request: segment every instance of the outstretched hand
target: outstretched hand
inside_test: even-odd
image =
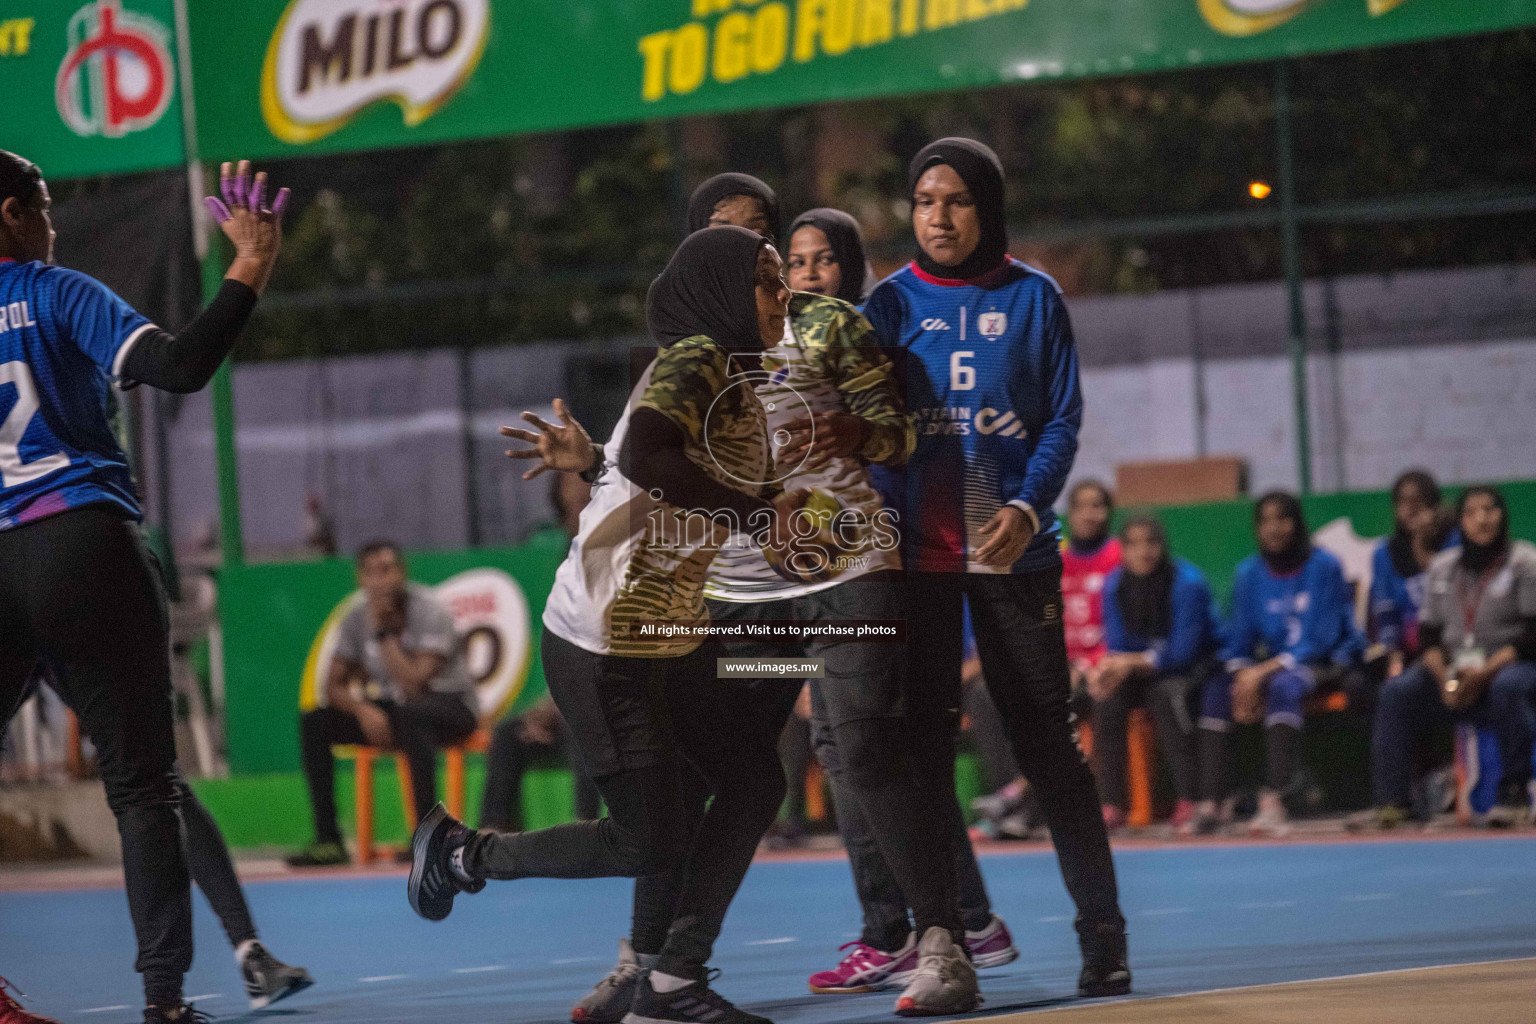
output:
[[[572,472],[583,472],[591,468],[595,460],[595,451],[591,438],[579,422],[572,416],[564,399],[556,398],[553,404],[554,411],[561,425],[552,424],[531,412],[524,411],[520,418],[538,428],[538,432],[518,427],[502,426],[499,431],[501,435],[530,443],[535,447],[524,449],[506,449],[506,455],[515,460],[539,459],[541,463],[523,473],[523,479],[532,479],[551,469]]]
[[[221,164],[220,189],[223,199],[214,196],[204,197],[205,207],[235,247],[236,256],[225,278],[240,281],[259,293],[263,291],[270,277],[281,243],[281,219],[290,195],[289,189],[281,188],[273,197],[270,207],[266,205],[267,177],[266,172],[258,172],[252,177],[250,160],[241,160],[237,167],[228,162]]]

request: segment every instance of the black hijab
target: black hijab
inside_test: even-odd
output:
[[[1162,549],[1162,554],[1151,572],[1145,575],[1137,575],[1123,567],[1116,595],[1117,603],[1127,629],[1132,635],[1152,639],[1165,639],[1172,630],[1172,593],[1175,571],[1169,552],[1165,528],[1157,519],[1144,515],[1135,515],[1126,520],[1118,533],[1123,545],[1134,528],[1148,529]]]
[[[933,276],[951,279],[972,279],[994,269],[1006,258],[1008,243],[1004,205],[1004,175],[1000,160],[988,146],[974,140],[950,137],[931,143],[918,153],[909,166],[909,199],[922,175],[933,166],[947,164],[958,174],[975,200],[981,233],[976,249],[957,266],[944,266],[933,260],[919,247],[917,262],[920,268]]]
[[[1286,492],[1277,490],[1266,493],[1257,502],[1254,509],[1254,523],[1256,529],[1266,505],[1276,505],[1282,516],[1291,520],[1294,524],[1291,539],[1286,548],[1273,554],[1264,551],[1261,544],[1260,554],[1270,570],[1279,575],[1287,575],[1298,570],[1306,563],[1312,552],[1310,533],[1301,504],[1296,497]]]
[[[1501,559],[1509,549],[1509,515],[1506,501],[1502,493],[1493,487],[1477,486],[1466,489],[1460,497],[1457,508],[1456,522],[1459,528],[1469,499],[1477,495],[1485,495],[1491,498],[1502,514],[1499,531],[1494,540],[1486,545],[1475,545],[1462,530],[1460,565],[1471,574],[1480,575]]]
[[[1394,521],[1394,530],[1387,543],[1388,554],[1395,571],[1404,579],[1411,579],[1423,571],[1416,554],[1413,535],[1399,522]],[[1390,492],[1394,505],[1405,488],[1412,487],[1419,491],[1428,506],[1439,511],[1441,503],[1441,492],[1433,477],[1424,470],[1410,470],[1401,474],[1394,483]],[[1438,525],[1436,535],[1430,538],[1428,545],[1431,552],[1437,551],[1443,546],[1453,527],[1449,521],[1443,519]]]
[[[728,172],[713,176],[699,185],[690,196],[688,207],[688,230],[690,234],[708,227],[710,218],[717,204],[727,198],[738,196],[750,196],[760,200],[769,225],[771,236],[770,240],[776,244],[782,236],[782,223],[779,202],[774,190],[758,178],[742,173]]]
[[[647,326],[654,340],[663,348],[690,336],[703,335],[728,348],[762,349],[757,318],[755,269],[759,250],[769,242],[751,230],[733,226],[722,226],[692,234],[682,242],[661,274],[652,282],[647,297]]]
[[[873,284],[873,271],[866,258],[860,226],[852,216],[842,211],[830,208],[816,208],[800,214],[792,223],[787,237],[786,254],[795,234],[803,226],[813,226],[824,233],[841,273],[841,284],[834,297],[856,304],[861,302]]]

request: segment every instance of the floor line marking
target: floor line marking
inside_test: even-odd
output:
[[[504,965],[487,965],[485,966],[471,967],[454,969],[453,973],[460,974],[482,973],[499,971],[506,969]]]
[[[387,975],[364,977],[358,980],[363,983],[371,983],[402,979],[410,977],[406,974],[393,974]]]
[[[1375,893],[1373,894],[1358,894],[1341,897],[1341,901],[1346,902],[1355,902],[1378,901],[1395,898],[1396,893]]]
[[[592,956],[581,956],[579,957],[573,957],[551,960],[549,964],[556,965],[562,965],[597,961],[600,958]]]
[[[211,993],[209,994],[197,995],[184,997],[186,1002],[206,1001],[225,997],[220,993]]]
[[[1051,923],[1065,921],[1070,919],[1069,915],[1054,915],[1036,918],[1039,923]]]
[[[104,1006],[80,1010],[79,1013],[86,1014],[106,1012],[111,1012],[132,1009],[128,1004],[119,1004],[117,1005]]]
[[[1450,890],[1445,893],[1446,896],[1455,897],[1487,895],[1496,892],[1491,888],[1469,888],[1471,889]]]
[[[1432,970],[1487,966],[1512,963],[1536,962],[1536,957],[1515,957],[1491,960],[1403,968],[1245,985],[1160,995],[1149,995],[1125,1002],[1139,1004],[1152,1002],[1278,987],[1386,976]],[[1084,1005],[1070,1005],[1050,1008],[1052,1013],[1065,1013],[1086,1010],[1103,1010],[1106,1005],[1123,1005],[1119,1003],[1111,1004],[1091,1001]],[[977,1024],[987,1024],[988,1018],[977,1018]]]
[[[1163,916],[1183,914],[1192,912],[1192,908],[1164,908],[1148,910],[1140,912],[1140,916]]]
[[[1292,900],[1281,900],[1279,901],[1262,901],[1237,904],[1235,909],[1242,909],[1246,910],[1257,909],[1274,909],[1295,906],[1298,901]]]
[[[767,939],[747,941],[743,945],[750,946],[760,946],[791,943],[798,941],[796,937],[781,937]]]

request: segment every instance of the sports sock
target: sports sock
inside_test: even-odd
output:
[[[653,970],[650,976],[650,982],[653,989],[660,994],[668,994],[682,989],[695,983],[694,979],[682,978]]]
[[[246,958],[257,945],[257,940],[253,938],[244,941],[240,943],[235,947],[234,952],[235,958],[237,963],[243,963]]]

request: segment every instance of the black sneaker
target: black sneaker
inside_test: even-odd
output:
[[[1101,924],[1087,934],[1079,935],[1083,958],[1083,967],[1079,976],[1078,993],[1081,998],[1092,998],[1125,995],[1131,991],[1132,976],[1127,961],[1127,943],[1124,928],[1113,924]]]
[[[207,1014],[196,1010],[189,1004],[184,1003],[168,1010],[155,1006],[146,1007],[143,1020],[144,1024],[212,1024],[213,1018]]]
[[[313,980],[305,968],[288,965],[278,960],[259,942],[253,942],[238,961],[252,1010],[261,1009],[313,985]]]
[[[343,846],[337,842],[316,842],[285,858],[287,866],[299,868],[341,866],[349,864],[349,859]]]
[[[473,836],[474,832],[450,815],[440,801],[416,829],[412,839],[412,866],[408,881],[408,898],[412,909],[427,920],[438,921],[445,919],[451,912],[454,898],[459,892],[478,893],[486,887],[483,879],[468,884],[460,880],[450,868],[450,856]]]
[[[707,979],[698,981],[681,989],[665,994],[657,993],[652,986],[650,974],[639,980],[630,1012],[624,1016],[622,1024],[773,1024],[768,1019],[742,1011],[709,987],[708,982],[718,975],[719,971],[710,971]]]

